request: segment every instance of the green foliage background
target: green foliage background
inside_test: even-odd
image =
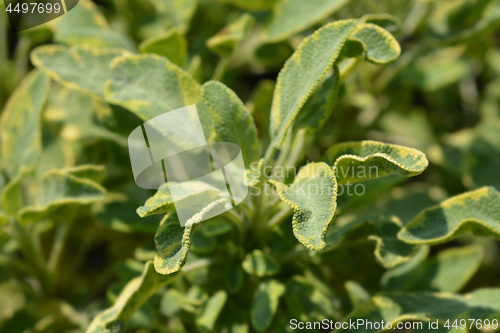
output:
[[[481,319],[481,326],[451,327],[454,332],[487,332],[484,322],[500,318],[500,175],[500,0],[101,0],[82,0],[74,9],[58,19],[17,34],[10,33],[2,2],[0,14],[0,279],[0,333],[69,332],[103,333],[108,332],[291,332],[289,319],[304,321],[364,319],[389,322],[439,320],[439,332],[457,319]],[[128,156],[127,136],[135,127],[166,109],[172,110],[194,103],[210,116],[201,120],[208,140],[238,143],[244,155],[252,194],[232,212],[180,228],[168,187],[164,186],[156,192],[141,189],[134,183]],[[347,168],[377,166],[377,178],[341,172]],[[296,174],[278,174],[267,166],[303,168]],[[300,193],[304,185],[320,187],[322,193]],[[363,185],[364,195],[347,195],[357,185]],[[206,190],[203,195],[213,195],[214,205],[221,204],[219,194]]]

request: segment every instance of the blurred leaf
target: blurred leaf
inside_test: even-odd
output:
[[[284,295],[286,305],[291,317],[300,321],[320,321],[326,318],[334,318],[335,313],[332,296],[325,293],[308,279],[302,276],[293,276],[286,284],[286,291]]]
[[[244,280],[244,272],[242,268],[242,266],[239,262],[235,262],[228,265],[226,270],[225,281],[226,286],[229,292],[233,293],[237,291],[242,287]]]
[[[282,283],[276,280],[268,280],[260,283],[258,286],[253,299],[250,316],[252,325],[257,331],[262,332],[266,331],[271,324],[274,316],[278,307],[279,298],[284,294],[286,288]]]
[[[168,29],[174,27],[179,29],[182,33],[186,33],[188,31],[191,20],[196,10],[197,6],[197,0],[151,0],[160,18]]]
[[[368,140],[357,142],[344,142],[330,147],[325,154],[325,159],[328,164],[333,166],[337,179],[340,184],[353,183],[360,181],[392,175],[398,175],[408,177],[419,175],[428,167],[428,161],[423,153],[415,149],[397,145]],[[372,175],[372,169],[376,171]]]
[[[386,268],[391,268],[408,261],[419,250],[418,246],[407,244],[397,238],[398,233],[402,227],[401,221],[395,217],[385,217],[381,216],[372,218],[367,217],[359,219],[336,228],[327,236],[327,246],[326,250],[332,249],[338,246],[355,242],[364,241],[367,239],[375,243],[376,245],[374,254],[378,262]]]
[[[245,175],[248,188],[249,187],[254,187],[258,185],[260,183],[261,179],[261,173],[264,162],[264,159],[261,159],[257,162],[253,162],[250,167],[250,169],[245,170]]]
[[[250,166],[252,162],[258,158],[259,152],[259,142],[257,138],[257,130],[250,114],[243,103],[235,93],[222,83],[215,81],[209,81],[202,85],[201,93],[204,103],[212,118],[213,122],[213,126],[216,136],[213,140],[216,142],[231,142],[236,144],[240,147],[246,167]]]
[[[170,282],[175,277],[161,275],[156,272],[152,262],[146,262],[142,275],[131,280],[123,289],[113,306],[103,311],[95,317],[86,331],[86,333],[104,333],[119,332],[123,330],[126,324],[132,316],[141,306],[145,302],[162,286]]]
[[[392,15],[384,13],[381,14],[377,13],[369,13],[371,14],[366,14],[360,18],[361,23],[370,23],[375,24],[379,26],[392,33],[399,31],[401,27],[401,23],[399,19]]]
[[[134,202],[118,200],[107,203],[102,207],[96,211],[96,217],[99,222],[110,228],[121,232],[132,233],[138,232],[141,233],[155,233],[160,222],[160,216],[151,216],[143,218],[137,216]]]
[[[374,297],[369,301],[360,306],[346,318],[342,321],[347,321],[351,320],[354,322],[359,319],[372,322],[392,322],[394,327],[396,322],[405,321],[409,319],[419,321],[419,320],[426,321],[428,319],[438,319],[444,322],[449,319],[451,322],[457,318],[472,318],[476,319],[495,318],[500,314],[500,302],[497,301],[500,297],[500,290],[496,289],[482,289],[462,296],[444,293],[435,294],[423,292],[407,293],[383,293]],[[364,330],[367,332],[379,332],[383,330],[372,328]],[[340,332],[349,330],[340,328]]]
[[[115,59],[111,65],[111,76],[112,80],[107,83],[105,91],[106,101],[118,105],[132,112],[144,121],[149,120],[166,112],[201,102],[201,92],[200,85],[193,79],[191,75],[165,58],[152,54],[144,54],[142,55],[128,55]],[[200,117],[204,131],[210,134],[210,120]]]
[[[11,318],[17,311],[21,309],[25,306],[26,298],[20,287],[10,283],[4,283],[0,285],[0,323],[2,323],[7,319]]]
[[[95,182],[88,179],[75,176],[73,173],[80,174],[84,173],[82,167],[77,169],[53,170],[48,172],[41,177],[35,200],[35,205],[26,207],[20,210],[18,214],[20,220],[25,223],[51,217],[53,218],[59,214],[61,209],[68,207],[75,210],[75,206],[90,204],[100,200],[104,199],[106,190]],[[57,218],[64,218],[62,215]]]
[[[0,155],[1,165],[9,178],[14,178],[20,171],[23,166],[31,168],[38,162],[41,152],[42,145],[41,136],[41,117],[44,104],[48,95],[50,84],[49,78],[45,74],[38,71],[34,71],[27,76],[13,94],[7,103],[0,119],[0,132],[1,144]]]
[[[126,49],[133,52],[135,48],[131,41],[125,36],[119,33],[100,29],[86,28],[73,28],[71,30],[59,32],[56,36],[56,41],[63,44],[70,46],[88,45],[93,47],[102,48],[115,48]]]
[[[500,234],[499,215],[500,217],[500,193],[492,187],[484,187],[477,190],[458,195],[447,200],[436,206],[427,209],[422,212],[399,232],[398,238],[408,243],[415,244],[436,244],[448,242],[457,237],[470,232],[479,236],[486,236],[499,238]]]
[[[345,282],[344,286],[347,291],[350,300],[353,307],[357,307],[361,304],[370,299],[370,294],[360,285],[356,282],[350,280]]]
[[[111,78],[111,71],[110,64],[113,59],[127,53],[126,51],[113,49],[99,49],[88,46],[68,47],[57,45],[47,45],[36,48],[31,54],[31,58],[34,65],[48,74],[53,79],[67,88],[77,90],[84,93],[92,94],[102,98],[104,95],[104,88],[106,81]]]
[[[286,40],[282,42],[265,44],[260,45],[255,51],[255,57],[258,63],[262,65],[267,68],[274,69],[274,68],[278,69],[282,67],[286,60],[293,54],[294,50]]]
[[[270,276],[275,274],[279,271],[280,267],[278,263],[272,256],[267,254],[260,250],[254,250],[246,255],[245,260],[241,263],[243,268],[248,274],[253,275],[260,277]]]
[[[165,57],[175,64],[181,67],[184,65],[187,52],[187,41],[178,29],[172,29],[161,35],[145,40],[139,46],[140,53],[153,53]]]
[[[267,26],[264,38],[268,41],[277,41],[285,39],[323,20],[338,10],[349,2],[349,0],[314,0],[307,2],[299,0],[278,0],[274,6],[272,18]]]
[[[292,184],[288,186],[270,179],[271,183],[275,185],[279,196],[287,205],[294,209],[294,213],[292,226],[295,237],[307,248],[314,251],[319,250],[324,248],[326,244],[325,237],[326,232],[332,221],[336,210],[337,184],[334,173],[328,165],[324,163],[311,163],[300,169]]]
[[[230,57],[233,53],[238,44],[244,39],[252,27],[255,20],[250,14],[246,13],[240,17],[215,35],[207,40],[207,46],[214,52],[222,56]]]
[[[277,147],[281,146],[288,130],[292,125],[299,112],[307,99],[321,81],[337,58],[344,43],[357,26],[355,20],[343,20],[327,24],[310,36],[302,41],[301,45],[287,61],[279,74],[274,93],[271,115],[270,130],[272,139]]]
[[[204,223],[202,231],[206,237],[213,237],[224,234],[232,230],[233,228],[233,224],[229,221],[223,218],[219,217],[215,217],[210,219],[205,222]]]
[[[399,275],[394,275],[384,280],[387,290],[402,291],[424,291],[447,292],[456,292],[460,290],[478,270],[482,257],[482,252],[480,248],[473,246],[461,248],[453,248],[441,251],[434,257],[423,262],[412,270],[407,271],[403,274]]]
[[[278,0],[219,0],[221,1],[239,8],[250,11],[255,11],[257,12],[262,11],[266,11],[273,8],[274,3]]]
[[[196,319],[196,325],[201,331],[208,332],[212,332],[216,321],[227,299],[227,295],[225,291],[220,290],[209,298],[204,307],[200,315]]]

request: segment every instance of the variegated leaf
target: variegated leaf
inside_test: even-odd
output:
[[[78,90],[84,93],[91,94],[102,98],[104,95],[104,88],[106,81],[111,78],[111,71],[110,64],[113,59],[117,57],[129,53],[125,51],[117,49],[100,49],[88,46],[81,46],[68,48],[60,45],[47,45],[36,48],[31,54],[31,58],[34,65],[48,74],[53,79],[64,86],[70,89]]]
[[[314,251],[322,249],[326,246],[325,235],[327,230],[333,220],[336,208],[337,190],[337,183],[332,169],[326,163],[311,163],[301,168],[292,184],[288,186],[273,180],[270,180],[276,187],[278,194],[282,200],[294,209],[293,222],[293,232],[296,238],[305,246],[309,249]]]
[[[287,61],[279,74],[274,93],[271,114],[270,133],[275,146],[281,147],[288,130],[292,125],[300,110],[316,87],[320,83],[339,55],[344,43],[356,27],[356,20],[342,20],[327,24],[310,36],[302,41],[301,45]]]
[[[434,207],[431,207],[423,211],[414,219],[405,226],[398,234],[398,238],[405,242],[413,244],[437,244],[447,242],[453,239],[469,232],[479,236],[486,236],[500,238],[500,194],[494,187],[484,187],[477,190],[461,194],[451,198]]]
[[[0,159],[4,170],[10,178],[14,178],[20,171],[22,167],[34,167],[38,161],[41,153],[42,144],[41,137],[41,117],[43,108],[48,95],[50,84],[49,78],[45,74],[38,71],[34,71],[24,79],[8,101],[1,115],[0,122],[0,136],[1,140]]]
[[[200,315],[196,319],[196,325],[200,331],[205,332],[213,332],[214,326],[216,321],[219,316],[221,311],[225,304],[227,299],[227,295],[225,291],[221,290],[210,297],[205,304]]]
[[[113,306],[103,311],[93,319],[89,327],[87,328],[86,333],[105,333],[118,332],[122,331],[127,323],[135,312],[161,287],[172,281],[176,277],[172,276],[165,276],[157,273],[154,268],[153,263],[149,261],[145,265],[142,275],[133,279],[127,283],[116,300]]]
[[[294,128],[299,128],[303,127],[317,130],[321,129],[330,116],[336,103],[341,81],[339,74],[338,67],[334,65],[332,74],[325,78],[308,99],[299,113],[294,125]]]
[[[264,38],[268,41],[277,41],[286,39],[301,31],[326,18],[349,2],[349,0],[314,0],[307,2],[299,0],[280,0],[274,5],[273,14],[269,23],[266,28],[265,34]]]
[[[422,262],[410,270],[405,270],[403,274],[399,274],[395,271],[388,271],[384,276],[383,281],[386,290],[397,291],[424,291],[447,292],[457,292],[464,286],[477,271],[481,262],[482,256],[482,249],[473,245],[468,247],[447,249],[440,252],[434,257]]]
[[[37,192],[34,206],[25,207],[19,211],[18,215],[20,220],[24,223],[50,217],[65,207],[70,207],[89,204],[104,199],[106,192],[104,188],[87,178],[80,178],[75,175],[82,175],[86,177],[95,177],[97,172],[87,169],[81,169],[57,170],[49,171],[41,177]]]
[[[377,260],[380,264],[386,268],[391,268],[408,261],[418,251],[419,247],[414,245],[405,243],[397,238],[397,235],[403,226],[399,219],[395,217],[385,217],[381,216],[372,218],[363,218],[346,224],[336,228],[327,236],[327,246],[326,250],[345,244],[369,240],[376,244],[374,253]]]
[[[255,250],[247,254],[242,264],[243,269],[250,275],[254,275],[260,277],[270,276],[275,274],[280,270],[280,266],[276,260],[272,256],[267,254],[260,250]]]
[[[189,27],[192,18],[196,10],[198,1],[196,0],[153,0],[152,3],[154,6],[161,19],[165,24],[169,28],[178,28],[182,33],[186,33]]]
[[[248,33],[252,27],[254,22],[254,18],[250,14],[246,13],[244,14],[208,40],[207,41],[207,46],[214,52],[218,54],[223,56],[230,57],[233,53],[238,44],[239,44]]]
[[[162,185],[158,190],[155,195],[146,201],[145,205],[138,208],[137,212],[140,217],[145,217],[157,214],[164,214],[175,210],[175,205],[187,206],[191,204],[195,205],[199,203],[201,198],[203,198],[202,202],[212,202],[223,198],[220,190],[204,182],[196,182],[192,181],[187,183],[176,184],[179,192],[179,200],[175,203],[167,184]],[[180,190],[185,193],[181,199]]]
[[[212,140],[219,142],[231,142],[237,144],[241,150],[245,164],[247,167],[258,158],[259,152],[259,142],[257,136],[257,130],[250,114],[244,104],[234,92],[222,83],[215,81],[208,81],[202,87],[202,98],[205,105],[212,118],[214,131],[217,137]]]
[[[428,319],[434,320],[438,319],[444,323],[448,319],[452,322],[457,318],[491,319],[496,318],[500,315],[500,289],[481,289],[465,295],[459,295],[444,293],[435,294],[426,292],[404,293],[383,293],[374,297],[369,301],[364,303],[356,309],[346,318],[341,321],[354,321],[361,320],[373,322],[390,322],[394,328],[395,323],[408,320],[417,321],[424,321],[423,325],[428,325]],[[365,332],[371,333],[384,331],[381,327],[377,328],[368,326]],[[340,329],[335,332],[344,332],[349,331],[349,329]]]
[[[187,53],[187,42],[185,38],[178,29],[172,29],[161,35],[145,40],[139,46],[140,53],[153,53],[165,57],[175,64],[181,67],[184,65]]]
[[[365,59],[376,64],[385,64],[393,61],[397,59],[401,53],[401,49],[399,44],[392,34],[378,25],[370,23],[364,23],[359,25],[349,38],[352,41],[359,42],[365,52]],[[351,56],[356,56],[356,54],[352,54]]]
[[[397,145],[367,140],[369,141],[351,142],[346,142],[335,145],[329,148],[325,154],[325,159],[328,164],[333,166],[337,179],[340,184],[353,183],[365,180],[393,175],[397,175],[409,177],[415,176],[420,174],[428,167],[428,161],[423,153],[415,149]]]
[[[250,315],[250,319],[253,327],[259,332],[263,332],[267,330],[271,324],[278,307],[279,298],[285,293],[285,286],[280,282],[276,280],[267,280],[260,283],[258,286],[253,299]]]
[[[164,275],[171,274],[178,271],[185,262],[191,243],[191,237],[193,230],[193,225],[182,227],[176,213],[170,213],[163,218],[156,232],[155,239],[156,248],[158,252],[154,260],[154,267],[157,272]]]

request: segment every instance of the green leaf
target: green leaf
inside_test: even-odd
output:
[[[220,290],[209,298],[204,307],[200,315],[196,319],[196,326],[202,331],[208,332],[212,332],[216,321],[227,299],[227,295],[225,291]]]
[[[408,243],[415,244],[437,244],[447,242],[469,232],[479,236],[484,236],[500,238],[500,194],[494,187],[484,187],[477,190],[465,193],[451,198],[436,206],[427,209],[423,211],[414,219],[405,226],[398,234],[398,238]]]
[[[356,27],[356,20],[342,20],[327,24],[309,37],[304,39],[299,47],[287,61],[279,74],[274,93],[271,114],[270,130],[272,139],[277,147],[281,146],[288,130],[292,125],[298,113],[316,87],[322,80],[334,62],[338,57],[344,43]]]
[[[157,214],[164,214],[175,210],[175,204],[184,206],[195,205],[200,203],[200,199],[203,202],[213,202],[222,198],[220,190],[206,183],[197,181],[198,182],[192,181],[189,182],[176,184],[179,192],[179,198],[174,205],[174,201],[167,184],[162,185],[155,194],[155,195],[146,201],[145,205],[138,208],[137,213],[140,217],[145,217]],[[181,190],[186,193],[180,197]]]
[[[261,173],[264,162],[264,159],[260,159],[258,162],[254,162],[250,165],[250,169],[247,169],[245,174],[246,178],[247,186],[250,187],[254,187],[258,185],[260,183],[261,179]]]
[[[57,84],[52,85],[44,113],[45,120],[49,123],[54,123],[61,127],[59,137],[68,142],[84,142],[93,141],[97,139],[105,139],[114,141],[123,146],[126,146],[126,139],[106,129],[99,124],[96,119],[96,114],[97,110],[94,98],[77,90],[72,90],[68,89],[63,86]],[[44,152],[43,159],[46,152],[44,146]]]
[[[228,265],[226,270],[225,279],[225,284],[227,288],[230,293],[234,293],[238,291],[242,287],[244,280],[244,272],[240,263],[241,262],[233,262]]]
[[[315,130],[321,129],[330,116],[336,103],[338,94],[340,87],[340,80],[338,68],[336,65],[333,66],[334,72],[323,80],[323,81],[310,96],[302,108],[293,127],[296,129],[303,127]]]
[[[129,110],[145,121],[149,120],[166,112],[201,102],[201,92],[200,85],[193,79],[191,75],[165,58],[152,54],[144,54],[142,55],[128,55],[115,59],[111,65],[111,76],[112,80],[107,83],[105,90],[106,101]],[[211,126],[210,121],[200,116],[200,120],[204,129],[210,133]]]
[[[415,149],[393,144],[388,144],[380,142],[367,140],[358,142],[346,142],[335,145],[329,148],[325,154],[325,159],[328,164],[333,166],[338,182],[341,184],[353,183],[365,180],[393,175],[398,175],[408,177],[419,175],[428,167],[428,161],[423,153]]]
[[[243,268],[248,274],[253,275],[260,277],[270,276],[275,274],[279,271],[280,267],[277,261],[271,256],[267,254],[260,250],[254,250],[246,255],[245,260],[241,263]]]
[[[373,241],[376,245],[374,254],[378,262],[386,268],[391,268],[401,264],[409,260],[419,250],[418,246],[407,244],[397,238],[397,234],[402,229],[402,224],[398,218],[392,217],[377,216],[372,218],[367,217],[359,219],[336,228],[327,236],[327,248],[324,250],[330,250],[342,245],[357,242],[368,240]]]
[[[259,332],[263,332],[267,330],[271,324],[278,307],[279,298],[285,293],[285,286],[280,282],[276,280],[268,280],[260,283],[258,286],[253,299],[250,315],[250,319],[253,327]]]
[[[193,230],[193,226],[191,225],[184,227],[181,226],[176,213],[170,213],[163,218],[156,232],[155,239],[156,248],[158,252],[154,260],[154,266],[157,272],[164,275],[173,273],[178,271],[185,262],[191,243],[191,237]]]
[[[379,26],[371,23],[363,23],[358,26],[349,39],[361,43],[365,51],[365,59],[376,64],[385,64],[393,61],[397,59],[401,53],[400,45],[390,32]]]
[[[106,81],[111,78],[111,71],[110,64],[113,59],[129,52],[117,49],[100,49],[88,46],[81,46],[68,48],[60,45],[47,45],[36,48],[31,54],[31,58],[34,65],[48,74],[53,79],[67,88],[77,90],[84,93],[92,94],[102,98],[104,95],[104,88]]]
[[[103,15],[99,11],[92,1],[86,0],[81,0],[78,5],[60,17],[55,20],[50,22],[54,32],[55,41],[71,46],[76,45],[90,45],[101,48],[124,48],[133,51],[135,48],[131,41],[125,35],[112,31]]]
[[[257,12],[271,10],[274,4],[277,0],[220,0],[223,2],[248,11],[255,11]]]
[[[408,320],[417,321],[423,320],[424,327],[428,323],[428,319],[438,319],[444,322],[449,319],[451,323],[456,318],[492,319],[497,318],[500,313],[500,290],[491,288],[478,290],[463,296],[445,293],[434,294],[425,292],[407,293],[383,293],[374,297],[369,301],[364,303],[342,321],[351,321],[355,322],[359,319],[373,322],[391,322],[395,328],[395,323]],[[368,327],[364,332],[378,332],[383,330]],[[341,329],[336,332],[350,331],[348,329]]]
[[[35,205],[21,209],[18,214],[21,221],[26,222],[39,220],[58,214],[57,212],[66,207],[71,207],[90,204],[105,198],[105,189],[96,183],[88,179],[76,177],[73,173],[74,169],[68,170],[53,170],[48,172],[41,177],[39,186],[37,192]]]
[[[326,318],[333,318],[335,315],[334,301],[333,297],[330,293],[326,293],[323,289],[319,287],[309,278],[301,276],[293,276],[286,284],[286,291],[284,295],[286,305],[291,317],[303,322],[312,321],[320,321]]]
[[[80,0],[77,6],[64,15],[50,22],[52,24],[56,34],[61,31],[69,30],[75,27],[97,28],[102,29],[109,29],[109,26],[104,16],[99,11],[94,3],[89,0]]]
[[[172,29],[161,35],[145,40],[139,46],[140,53],[153,53],[165,57],[175,64],[182,67],[184,65],[187,53],[187,42],[185,38],[178,29]]]
[[[71,167],[60,170],[66,174],[72,175],[81,179],[86,179],[99,184],[103,182],[105,174],[105,167],[101,165],[78,165],[80,166]]]
[[[205,236],[208,237],[213,237],[224,234],[232,230],[233,228],[233,224],[229,221],[224,218],[219,217],[215,217],[210,219],[205,222],[204,223],[202,231]]]
[[[292,226],[295,237],[305,246],[309,249],[314,251],[319,250],[324,248],[326,244],[325,237],[326,232],[333,219],[336,210],[337,188],[337,184],[334,173],[328,165],[324,163],[310,163],[301,169],[290,186],[271,180],[269,181],[275,185],[279,196],[284,202],[294,209],[293,222]]]
[[[95,317],[86,331],[86,333],[109,333],[122,331],[127,323],[135,312],[161,287],[172,281],[176,277],[172,276],[164,276],[157,273],[153,267],[153,263],[149,261],[145,265],[142,275],[133,279],[124,287],[113,306],[103,311]]]
[[[299,0],[278,0],[273,9],[273,14],[269,23],[266,28],[264,39],[267,41],[277,41],[286,39],[301,31],[326,18],[338,10],[350,1],[348,0],[313,0],[306,2]]]
[[[395,275],[389,275],[383,280],[387,290],[396,291],[424,291],[447,292],[457,292],[464,286],[477,271],[481,262],[482,256],[482,249],[475,246],[460,248],[453,248],[441,251],[436,256],[429,260],[423,262],[412,270],[405,271],[405,274]]]
[[[137,216],[135,207],[137,203],[125,200],[118,200],[111,200],[103,206],[95,210],[95,217],[101,224],[111,229],[126,233],[143,233],[154,234],[161,220],[161,217],[157,215],[144,218]],[[152,256],[147,259],[153,259],[156,251],[153,251]]]
[[[32,71],[22,82],[9,99],[1,115],[0,122],[0,135],[1,141],[0,158],[2,166],[9,178],[13,178],[19,173],[22,166],[29,167],[34,167],[38,161],[40,156],[42,147],[41,134],[41,117],[44,104],[48,95],[50,84],[49,78],[45,74],[38,71]]]
[[[152,0],[152,3],[154,6],[161,19],[165,24],[168,29],[174,27],[179,29],[182,33],[186,33],[189,27],[192,18],[196,10],[197,6],[197,0]]]
[[[233,53],[235,49],[238,45],[248,33],[252,27],[255,21],[253,17],[249,14],[245,13],[237,19],[215,35],[207,40],[207,46],[214,52],[222,56],[230,57]]]
[[[234,92],[222,83],[215,81],[209,81],[202,85],[201,93],[204,103],[212,118],[213,126],[216,136],[213,140],[217,142],[231,142],[237,144],[240,148],[242,152],[243,158],[247,167],[258,158],[259,152],[259,142],[257,136],[257,130],[250,114],[244,104]]]
[[[65,44],[69,46],[77,46],[86,45],[98,48],[114,48],[125,49],[133,52],[135,48],[131,41],[125,36],[117,32],[106,30],[91,28],[79,28],[73,27],[69,30],[62,31],[57,34],[55,39],[58,43]]]
[[[25,206],[29,204],[29,200],[31,199],[31,189],[27,190],[27,177],[29,176],[29,172],[24,166],[20,171],[15,178],[14,178],[8,183],[0,194],[0,202],[5,212],[9,215],[16,216],[19,211]]]
[[[361,304],[370,299],[370,294],[360,285],[356,282],[350,280],[345,282],[344,286],[347,291],[350,300],[353,307],[357,307]]]

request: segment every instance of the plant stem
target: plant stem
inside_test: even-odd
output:
[[[57,226],[56,233],[53,246],[49,258],[46,268],[50,284],[50,292],[52,293],[56,284],[59,265],[64,249],[67,237],[70,227],[67,223],[62,223]]]
[[[285,208],[281,210],[271,218],[267,224],[268,229],[270,229],[275,225],[276,225],[282,222],[291,215],[293,214],[293,210],[291,208],[287,207],[285,207]]]
[[[223,56],[219,61],[215,69],[211,79],[214,80],[218,81],[222,81],[223,78],[229,64],[230,59],[228,58],[230,57]]]

